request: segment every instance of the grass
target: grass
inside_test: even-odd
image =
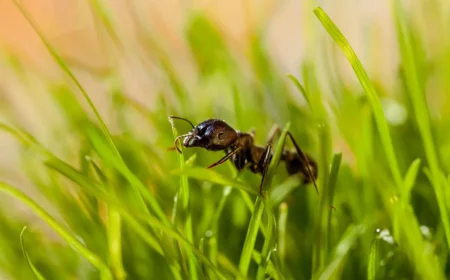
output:
[[[120,32],[120,20],[105,1],[90,1],[98,32],[107,31],[99,38],[109,38],[122,57],[134,56],[146,66],[138,71],[158,72],[154,103],[149,106],[139,103],[130,96],[119,64],[115,64],[102,76],[88,69],[83,71],[110,90],[104,94],[113,120],[103,113],[69,61],[64,58],[21,3],[16,5],[43,42],[54,63],[67,78],[63,84],[46,78],[22,65],[21,57],[5,50],[1,57],[12,81],[23,83],[27,91],[45,88],[46,101],[58,110],[55,117],[61,124],[47,118],[46,125],[53,134],[47,139],[21,121],[20,111],[7,110],[1,114],[0,130],[19,145],[17,176],[12,178],[0,169],[0,192],[6,204],[1,207],[0,275],[8,279],[273,279],[445,279],[450,277],[449,253],[450,243],[448,160],[450,156],[448,138],[442,131],[448,131],[450,123],[447,100],[450,53],[448,35],[440,33],[442,46],[429,47],[427,34],[418,23],[420,17],[414,9],[407,10],[396,0],[391,7],[400,61],[394,90],[376,78],[354,50],[345,35],[321,6],[309,12],[308,41],[323,38],[325,43],[315,51],[323,59],[307,56],[296,73],[282,74],[275,57],[271,56],[264,39],[267,29],[249,29],[247,49],[243,52],[231,44],[212,18],[202,11],[190,12],[183,25],[184,38],[191,56],[195,79],[180,74],[177,63],[165,46],[167,39],[142,21],[141,11],[135,7],[136,42],[125,41]],[[263,144],[273,123],[285,128],[273,145],[274,155],[262,188],[264,196],[259,193],[260,176],[247,171],[238,173],[230,161],[212,169],[204,168],[224,155],[199,149],[183,149],[183,155],[169,150],[176,136],[191,129],[186,122],[167,120],[170,115],[182,116],[196,124],[210,117],[222,118],[237,129],[244,131],[255,129],[255,142]],[[291,132],[303,150],[317,160],[319,168],[319,196],[312,185],[304,185],[298,175],[289,176],[280,160],[283,147],[294,148],[286,139],[287,131]],[[346,80],[334,62],[345,58],[359,84]],[[389,102],[399,104],[408,114],[398,123],[387,113]],[[445,15],[431,23],[436,30],[445,30]],[[334,66],[327,70],[333,77],[319,71],[323,63]],[[377,59],[382,60],[384,54],[375,52]],[[430,7],[439,7],[436,0]],[[45,225],[37,223],[36,215]]]

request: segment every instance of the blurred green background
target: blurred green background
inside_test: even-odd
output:
[[[0,279],[405,279],[445,279],[449,277],[450,221],[449,217],[450,101],[450,5],[446,0],[418,1],[226,1],[19,1],[0,1],[0,191]],[[168,115],[182,116],[196,124],[209,118],[221,118],[240,131],[256,130],[255,142],[263,145],[273,124],[288,127],[302,149],[318,161],[319,169],[319,197],[311,184],[303,185],[298,175],[289,176],[281,162],[275,176],[268,179],[266,200],[257,195],[261,176],[248,171],[238,174],[230,162],[208,171],[204,168],[224,155],[196,148],[183,150],[183,156],[168,150],[177,135],[191,130],[184,121],[169,122]],[[293,148],[288,138],[286,148]]]

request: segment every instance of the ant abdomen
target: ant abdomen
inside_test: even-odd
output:
[[[300,173],[304,179],[303,182],[306,183],[310,183],[318,177],[318,169],[316,163],[310,156],[306,155],[308,162],[301,158],[297,153],[290,151],[285,151],[282,156],[282,160],[286,162],[286,169],[289,175]],[[308,167],[312,174],[313,178],[309,175]]]

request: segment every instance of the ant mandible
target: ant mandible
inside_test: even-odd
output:
[[[272,141],[276,134],[282,133],[280,129],[276,124],[272,129],[265,147],[254,144],[254,132],[246,133],[235,130],[224,121],[217,119],[208,119],[195,126],[188,120],[184,118],[170,115],[169,119],[179,119],[187,122],[192,126],[192,130],[186,134],[177,136],[172,149],[182,153],[178,145],[179,140],[184,138],[182,145],[187,148],[194,147],[200,147],[212,151],[225,151],[226,155],[218,161],[207,167],[212,168],[225,162],[230,158],[239,172],[248,167],[254,173],[261,173],[262,177],[259,189],[261,196],[263,183],[270,163],[273,155],[272,148]],[[303,183],[309,183],[313,181],[317,194],[319,194],[317,186],[315,181],[318,175],[318,170],[316,162],[310,157],[302,152],[290,132],[286,132],[293,143],[296,151],[289,150],[284,148],[282,153],[281,160],[285,162],[287,171],[290,175],[298,173],[302,174],[304,178]]]

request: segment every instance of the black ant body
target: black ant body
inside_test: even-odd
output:
[[[212,168],[223,163],[230,158],[239,172],[248,167],[254,173],[262,173],[262,179],[260,185],[260,193],[262,196],[262,187],[267,170],[273,155],[272,148],[272,141],[275,135],[281,132],[279,126],[274,126],[269,136],[268,141],[265,147],[254,144],[254,132],[246,133],[235,130],[224,121],[217,119],[208,119],[195,126],[188,120],[180,117],[170,116],[169,119],[178,119],[186,121],[193,127],[189,133],[176,137],[173,148],[182,153],[178,146],[178,142],[183,139],[182,145],[187,148],[194,147],[199,147],[214,151],[224,150],[227,154],[221,159],[207,167]],[[316,162],[302,152],[290,132],[286,133],[292,141],[295,147],[295,151],[284,149],[281,158],[286,164],[287,173],[292,174],[301,173],[304,178],[304,183],[308,183],[313,182],[317,193],[318,191],[315,181],[318,175],[318,171]]]

